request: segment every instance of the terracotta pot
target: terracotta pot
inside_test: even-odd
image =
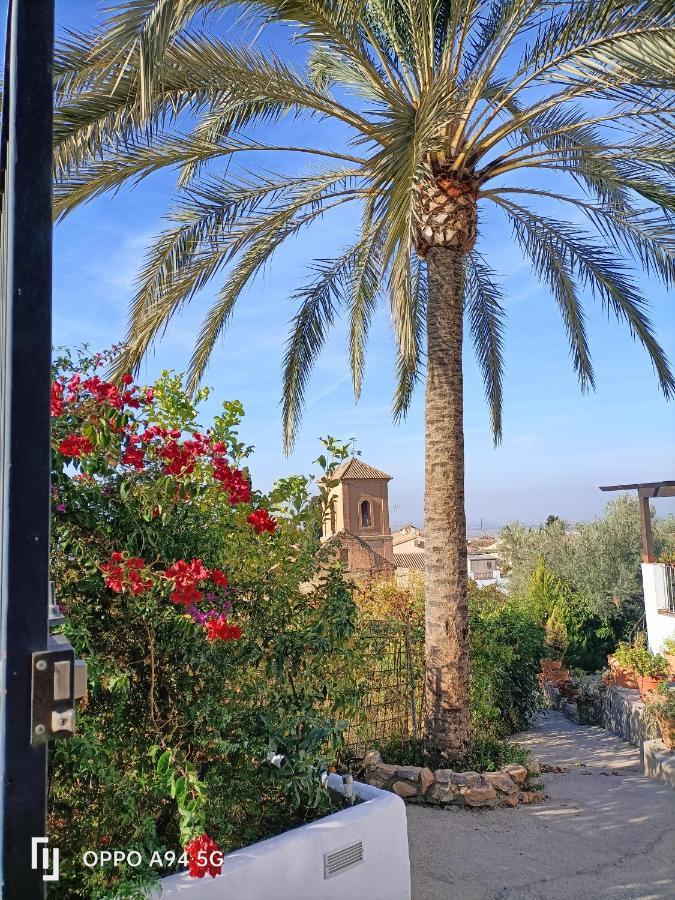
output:
[[[638,683],[635,675],[633,671],[619,665],[614,656],[611,655],[607,657],[611,675],[614,686],[631,689],[638,689]]]
[[[662,676],[658,677],[648,676],[650,675],[643,676],[637,675],[637,681],[640,695],[643,700],[647,699],[650,692],[657,690],[660,684],[666,681],[666,677]]]
[[[657,716],[657,721],[663,742],[667,750],[672,751],[675,745],[675,720],[663,718]]]
[[[541,659],[540,662],[542,672],[546,672],[548,670],[560,670],[562,667],[562,660],[556,660],[545,658],[547,659]]]

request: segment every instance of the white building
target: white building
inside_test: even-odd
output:
[[[650,499],[675,496],[675,480],[600,487],[601,491],[623,491],[636,490],[638,495],[642,537],[642,574],[645,609],[645,618],[649,647],[652,652],[658,652],[662,649],[664,640],[675,637],[675,566],[669,563],[659,562],[654,555],[651,524]]]

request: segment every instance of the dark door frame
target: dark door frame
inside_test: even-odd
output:
[[[0,764],[2,795],[0,818],[2,896],[7,900],[38,898],[44,896],[43,870],[31,868],[31,838],[46,834],[46,746],[31,744],[31,702],[32,654],[47,648],[48,622],[50,477],[51,282],[52,224],[51,202],[54,0],[9,0],[0,158],[0,198],[2,205],[0,245],[0,464],[0,509],[1,513],[0,580],[1,621]]]

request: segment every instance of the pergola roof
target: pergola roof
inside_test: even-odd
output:
[[[642,496],[655,497],[662,497],[675,496],[675,480],[668,480],[666,481],[650,482],[605,486],[601,486],[599,490],[607,492],[618,491],[637,490]]]

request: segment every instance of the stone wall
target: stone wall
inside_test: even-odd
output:
[[[640,747],[642,741],[656,736],[656,729],[646,727],[644,720],[644,705],[637,690],[612,686],[604,694],[602,700],[602,726],[609,731],[636,747]]]
[[[407,801],[440,805],[476,808],[514,807],[521,803],[533,803],[543,800],[545,795],[534,787],[540,773],[540,766],[537,760],[531,759],[528,767],[517,764],[508,765],[498,772],[458,772],[448,769],[438,769],[434,772],[425,767],[389,765],[384,762],[379,752],[370,750],[364,758],[362,780],[378,788],[392,791]]]

